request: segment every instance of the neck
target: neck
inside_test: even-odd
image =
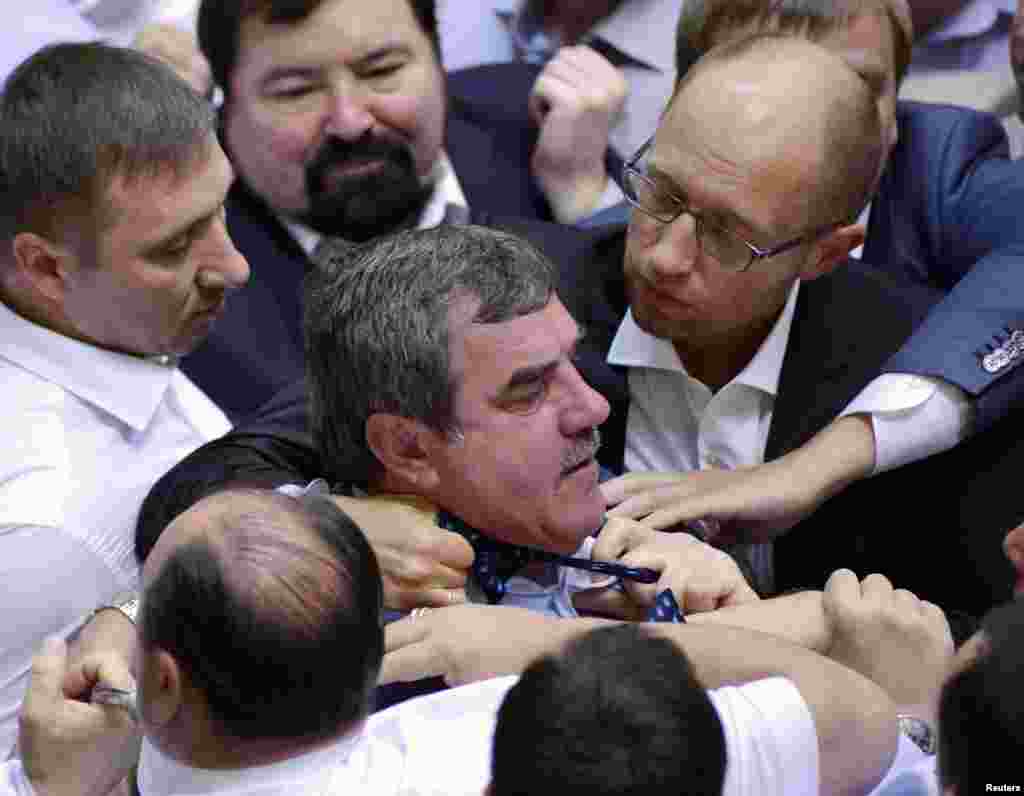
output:
[[[712,344],[705,341],[673,341],[673,345],[689,375],[707,386],[713,393],[717,392],[739,374],[751,361],[764,341],[770,333],[780,313],[779,312],[751,328],[744,329],[742,336],[730,339],[717,338]]]
[[[309,753],[335,742],[362,726],[360,722],[355,728],[347,727],[333,734],[298,738],[278,738],[240,739],[207,733],[195,733],[178,755],[164,746],[164,753],[170,755],[191,768],[211,770],[236,770],[277,763]]]

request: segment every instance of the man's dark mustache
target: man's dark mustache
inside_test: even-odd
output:
[[[321,195],[329,190],[328,174],[331,169],[340,166],[350,166],[368,162],[381,161],[403,171],[414,172],[414,160],[410,149],[400,143],[391,141],[367,131],[359,139],[350,142],[334,137],[327,138],[314,157],[306,166],[307,184],[311,196]]]
[[[596,456],[601,444],[601,436],[598,428],[592,428],[581,433],[570,448],[562,454],[561,464],[563,476]]]

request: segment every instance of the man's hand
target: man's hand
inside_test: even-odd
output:
[[[791,478],[779,460],[757,467],[732,470],[711,469],[692,472],[630,473],[603,483],[601,487],[608,505],[613,506],[608,513],[611,517],[633,518],[654,529],[684,529],[686,522],[700,519],[707,520],[708,541],[717,545],[768,541],[787,530],[816,509],[822,500],[812,484]]]
[[[108,659],[117,658],[120,667],[130,672],[135,671],[136,628],[133,622],[120,611],[114,608],[108,608],[98,612],[86,623],[68,649],[64,680],[64,690],[69,696],[87,690],[85,684],[90,676],[82,667],[99,656]]]
[[[447,684],[453,686],[497,676],[518,673],[539,656],[559,650],[561,645],[576,635],[596,626],[599,620],[566,620],[515,607],[480,605],[464,605],[432,610],[388,624],[385,629],[385,649],[380,682],[411,681],[428,677],[442,676]]]
[[[627,592],[638,610],[629,618],[642,619],[660,592],[669,588],[685,613],[702,612],[758,600],[758,596],[747,582],[733,559],[726,553],[712,547],[685,533],[667,533],[654,530],[645,525],[624,518],[610,518],[602,528],[592,552],[593,560],[615,561],[633,567],[648,567],[662,574],[656,585],[624,581]]]
[[[132,675],[117,656],[90,658],[82,663],[76,689],[69,692],[66,686],[67,651],[63,640],[52,638],[47,640],[33,662],[30,682],[19,719],[19,745],[26,774],[39,796],[97,796],[107,793],[124,778],[137,761],[140,737],[139,731],[127,712],[120,707],[93,705],[81,701],[98,682],[119,688],[131,689],[134,685]]]
[[[713,530],[707,541],[720,545],[742,542],[768,541],[789,529],[851,483],[867,476],[874,468],[874,438],[869,416],[851,415],[836,420],[803,446],[780,458],[756,467],[727,470],[712,469],[689,473],[632,473],[602,484],[602,490],[611,509],[609,515],[639,519],[645,524],[658,529],[669,528],[689,520],[706,519]]]
[[[353,498],[334,496],[332,500],[353,519],[367,537],[377,557],[383,578],[385,606],[395,610],[407,610],[420,606],[447,606],[467,601],[464,589],[468,571],[474,560],[474,553],[468,542],[458,534],[444,530],[436,524],[436,509],[428,502],[420,498],[408,496]]]
[[[170,24],[153,24],[144,28],[137,34],[133,44],[134,48],[157,58],[165,62],[200,95],[208,96],[212,88],[212,73],[208,63],[200,51],[194,35]]]
[[[895,589],[887,578],[878,574],[869,575],[861,582],[851,570],[837,570],[828,579],[823,598],[823,608],[832,625],[832,643],[828,656],[869,678],[885,689],[898,706],[931,706],[946,673],[953,651],[953,642],[948,624],[941,610],[934,604],[921,600],[907,590]]]
[[[620,71],[593,49],[584,45],[562,47],[547,64],[535,83],[529,99],[531,115],[541,130],[531,161],[532,172],[549,202],[557,220],[564,223],[572,223],[592,212],[605,190],[608,178],[604,158],[608,145],[609,131],[622,111],[628,91],[628,84]]]

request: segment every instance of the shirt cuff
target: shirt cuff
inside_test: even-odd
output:
[[[958,387],[942,379],[902,373],[888,373],[876,378],[861,392],[841,414],[843,416],[858,413],[870,414],[875,442],[875,464],[872,474],[876,474],[916,461],[952,448],[969,435],[974,420],[974,408],[966,393]]]

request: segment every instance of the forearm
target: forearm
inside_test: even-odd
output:
[[[873,472],[875,460],[875,443],[870,416],[857,414],[842,417],[832,422],[801,447],[791,452],[777,462],[787,462],[792,468],[791,477],[805,479],[818,494],[819,504],[839,493],[852,483],[867,477]]]
[[[823,610],[821,591],[806,591],[785,596],[727,607],[703,613],[694,613],[687,616],[687,623],[722,625],[756,631],[780,638],[800,647],[826,655],[831,644],[830,625]]]
[[[773,676],[785,676],[798,688],[813,717],[818,737],[822,794],[864,793],[877,784],[891,763],[896,747],[897,730],[894,705],[882,689],[857,673],[818,654],[762,633],[705,623],[690,623],[685,625],[651,624],[652,632],[662,633],[684,649],[694,666],[699,680],[707,689],[733,685]]]

